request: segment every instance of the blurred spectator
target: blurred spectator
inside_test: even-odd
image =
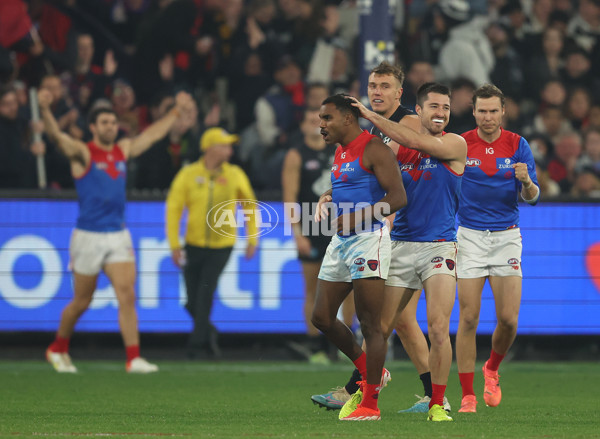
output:
[[[499,22],[490,24],[486,32],[494,53],[495,61],[494,66],[490,73],[490,79],[492,83],[504,91],[505,94],[514,96],[522,94],[524,80],[523,67],[520,56],[516,50],[510,45],[509,32],[508,27]]]
[[[242,132],[255,120],[254,113],[255,104],[259,97],[262,96],[272,83],[271,78],[266,71],[261,58],[257,52],[253,51],[248,53],[241,67],[233,70],[229,83],[230,89],[230,94],[235,106],[235,125],[238,131]]]
[[[434,70],[432,66],[429,62],[422,60],[417,60],[412,63],[407,71],[403,89],[402,100],[403,106],[414,111],[416,104],[416,97],[418,89],[424,84],[428,82],[432,82],[436,79],[434,74]]]
[[[16,92],[11,87],[3,86],[0,91],[0,188],[31,188],[36,187],[35,161],[34,156],[30,149],[30,131],[27,120],[19,119],[19,106]],[[35,152],[44,153],[44,145],[38,145],[39,149]]]
[[[439,4],[441,13],[440,17],[443,21],[447,34],[447,38],[440,50],[438,62],[436,69],[436,81],[451,81],[462,76],[471,80],[478,86],[490,82],[490,75],[495,63],[493,51],[489,40],[485,37],[484,28],[488,25],[486,17],[476,17],[470,20],[470,10],[469,3],[464,0],[440,0]]]
[[[600,102],[597,102],[592,105],[589,112],[588,125],[589,128],[600,128]]]
[[[144,119],[141,113],[141,108],[136,106],[136,100],[135,93],[132,86],[125,79],[118,79],[112,83],[112,89],[110,95],[110,99],[113,109],[117,116],[119,123],[119,129],[123,131],[127,137],[135,137],[141,130],[144,123]]]
[[[557,182],[561,189],[561,193],[569,193],[575,180],[575,167],[576,163],[579,158],[582,149],[580,136],[576,133],[571,133],[560,136],[555,144],[554,152],[554,156],[550,161],[548,165],[548,169],[551,179]]]
[[[307,85],[306,90],[306,110],[320,110],[323,101],[331,94],[329,87],[322,83],[312,83]]]
[[[582,198],[600,198],[600,178],[591,170],[584,168],[582,171],[577,173],[573,187],[571,191],[571,195]]]
[[[596,176],[600,177],[600,127],[596,128],[591,128],[585,131],[583,139],[583,152],[577,161],[576,165],[576,169],[579,173],[585,169],[590,170],[596,174]]]
[[[553,156],[554,147],[550,138],[542,134],[535,133],[528,137],[531,150],[535,161],[544,169],[546,169],[551,157]]]
[[[562,82],[558,79],[552,79],[543,84],[539,97],[541,102],[540,109],[548,105],[556,106],[560,107],[564,105],[566,101],[567,93],[565,88]]]
[[[578,12],[569,23],[568,28],[569,35],[573,37],[579,46],[586,50],[589,53],[600,38],[600,0],[579,0]]]
[[[174,177],[183,166],[199,159],[199,151],[198,147],[201,133],[201,127],[198,117],[198,109],[196,103],[192,100],[192,105],[185,113],[181,114],[166,136],[151,146],[147,152],[136,159],[135,185],[136,189],[153,189],[164,190],[168,189]],[[158,120],[174,106],[175,100],[172,95],[166,94],[161,99],[157,99],[151,110],[153,120]]]
[[[573,129],[569,122],[564,115],[561,107],[553,105],[547,105],[534,117],[532,125],[531,125],[525,129],[526,137],[533,133],[541,133],[547,135],[555,145],[561,136],[572,133]]]
[[[117,70],[118,65],[111,50],[107,51],[104,58],[104,66],[100,66],[93,64],[95,50],[94,41],[91,34],[83,33],[76,36],[76,57],[72,68],[69,72],[65,73],[65,80],[67,84],[69,96],[72,97],[77,108],[84,113],[88,112],[91,105],[97,99],[108,96],[110,84]]]
[[[536,162],[536,173],[542,199],[546,199],[558,196],[561,193],[559,185],[555,181],[550,178],[549,173],[547,169]]]
[[[532,35],[541,34],[548,25],[550,21],[550,16],[553,10],[553,0],[533,0],[531,11],[528,17],[528,21],[525,30],[526,33]]]
[[[242,138],[243,148],[252,153],[246,153],[251,160],[251,177],[253,184],[263,188],[279,188],[281,178],[277,178],[287,149],[288,134],[298,128],[305,104],[305,88],[302,78],[302,73],[296,62],[290,56],[284,56],[278,63],[275,73],[276,84],[257,100],[255,110],[257,139]],[[251,134],[246,132],[243,137]],[[254,141],[254,144],[244,143]]]
[[[84,136],[84,132],[78,124],[80,121],[80,115],[77,109],[69,105],[65,91],[66,91],[59,77],[55,75],[48,75],[41,79],[40,89],[46,89],[51,93],[52,97],[51,111],[58,123],[60,130],[67,133],[75,139],[81,140]],[[46,145],[45,162],[48,186],[55,189],[74,188],[74,182],[71,173],[71,167],[69,159],[58,149],[55,143],[45,138]]]
[[[527,122],[526,117],[521,108],[517,99],[509,96],[505,96],[504,115],[503,119],[502,126],[505,129],[519,134],[522,133],[525,126]]]
[[[458,78],[452,82],[451,87],[452,98],[451,101],[451,115],[450,120],[445,130],[447,132],[461,134],[477,127],[473,115],[473,106],[472,102],[473,94],[476,88],[474,83],[470,80],[465,78]]]
[[[586,127],[589,123],[588,119],[591,106],[591,98],[588,90],[582,87],[578,87],[571,90],[568,96],[566,104],[566,115],[574,129],[579,130]]]
[[[543,32],[541,50],[536,51],[527,64],[526,72],[527,86],[524,90],[529,97],[536,98],[539,94],[544,84],[553,79],[558,79],[564,64],[564,59],[562,55],[564,44],[564,35],[558,28],[548,28]]]
[[[42,73],[44,69],[34,67],[39,67],[39,63],[44,50],[44,46],[36,30],[32,25],[31,19],[28,14],[26,4],[21,0],[2,0],[0,3],[0,83],[8,81],[13,75],[15,68],[20,69],[25,62],[29,61],[29,65],[33,64],[28,70],[28,82],[33,83],[39,82],[39,77]],[[22,56],[17,61],[16,65],[11,57],[11,51],[19,52]]]
[[[592,95],[596,97],[600,97],[600,79],[593,76],[591,69],[591,62],[588,54],[582,49],[573,49],[566,56],[565,68],[561,79],[565,87],[568,89],[575,87],[584,87],[591,91]]]

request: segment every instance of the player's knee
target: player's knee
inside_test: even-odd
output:
[[[498,325],[502,327],[505,331],[510,332],[516,332],[518,325],[518,315],[509,314],[507,314],[498,316]]]
[[[311,321],[312,325],[324,333],[328,332],[329,329],[333,323],[332,319],[325,313],[321,312],[318,310],[313,310],[311,317]]]
[[[474,311],[468,310],[461,310],[460,317],[460,321],[463,326],[465,330],[472,330],[477,328],[479,321],[479,313]]]
[[[448,339],[449,335],[449,322],[447,322],[443,319],[433,319],[428,325],[428,333],[430,340],[431,344],[441,345]]]
[[[120,308],[135,308],[135,291],[133,286],[127,285],[125,286],[119,286],[114,289],[118,291],[117,296]]]
[[[363,319],[360,323],[362,333],[363,337],[367,339],[374,336],[378,334],[382,334],[382,330],[381,323],[379,322],[372,321],[368,319]]]

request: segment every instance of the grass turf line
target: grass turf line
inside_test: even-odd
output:
[[[298,363],[160,363],[161,372],[149,375],[127,375],[122,363],[78,361],[79,374],[56,374],[47,363],[2,361],[0,365],[0,438],[44,437],[163,437],[236,438],[252,437],[301,438],[343,437],[348,438],[600,438],[598,365],[591,363],[543,363],[515,362],[502,365],[500,370],[503,401],[498,408],[487,408],[482,399],[483,381],[478,363],[475,388],[479,402],[477,414],[458,414],[461,392],[455,365],[451,373],[447,393],[453,408],[454,423],[429,423],[424,414],[396,414],[397,410],[410,407],[415,402],[414,393],[422,393],[421,383],[409,362],[393,362],[386,365],[394,379],[381,395],[379,404],[382,414],[381,422],[339,422],[336,411],[327,411],[312,404],[310,396],[345,383],[352,368],[347,363],[321,367]]]

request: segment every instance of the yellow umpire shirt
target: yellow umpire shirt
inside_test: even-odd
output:
[[[256,245],[258,231],[256,213],[256,198],[247,176],[241,168],[225,161],[219,170],[207,170],[204,163],[201,159],[179,170],[171,186],[166,201],[166,218],[167,236],[171,250],[181,248],[179,236],[181,219],[184,208],[188,209],[187,227],[184,241],[190,245],[214,249],[232,247],[239,232],[234,221],[236,209],[240,207],[253,211],[245,225],[249,243]],[[218,205],[218,209],[213,210],[209,216],[211,209]],[[238,200],[249,200],[244,203]]]

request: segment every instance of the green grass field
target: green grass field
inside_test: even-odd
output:
[[[380,397],[382,420],[378,422],[340,422],[335,411],[327,411],[312,404],[310,394],[323,392],[336,385],[344,384],[351,367],[346,363],[320,367],[293,362],[279,363],[214,363],[162,362],[160,374],[132,377],[124,372],[122,363],[78,361],[79,373],[75,375],[58,375],[44,362],[5,362],[0,362],[0,438],[40,437],[98,437],[313,438],[583,438],[600,438],[600,369],[598,363],[545,363],[513,362],[501,366],[501,381],[504,397],[500,407],[486,408],[481,396],[483,384],[481,374],[476,374],[476,390],[480,402],[477,414],[459,414],[460,392],[455,366],[452,371],[447,393],[453,408],[454,423],[429,423],[423,414],[396,414],[397,410],[409,407],[422,388],[411,364],[407,362],[393,362],[387,365],[392,373],[392,381]]]

